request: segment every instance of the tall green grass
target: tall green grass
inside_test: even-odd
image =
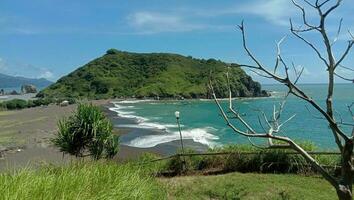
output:
[[[53,199],[155,199],[165,199],[166,194],[163,188],[155,179],[147,174],[143,169],[132,164],[119,165],[109,162],[99,162],[81,163],[72,164],[68,166],[58,167],[50,166],[44,167],[36,171],[29,169],[23,169],[17,172],[6,173],[0,174],[0,199],[16,200],[19,199],[44,199],[48,200]]]

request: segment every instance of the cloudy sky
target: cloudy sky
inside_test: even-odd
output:
[[[306,83],[319,83],[326,82],[326,69],[310,48],[289,33],[289,18],[292,18],[298,26],[301,14],[292,4],[290,0],[221,0],[217,1],[195,0],[134,0],[130,1],[116,0],[25,0],[0,0],[0,73],[33,77],[40,77],[55,80],[81,66],[91,60],[103,54],[110,48],[135,52],[171,52],[201,58],[216,58],[226,62],[251,63],[242,48],[241,35],[236,27],[244,19],[250,48],[264,64],[271,67],[274,63],[276,51],[276,42],[286,35],[282,48],[282,54],[289,64],[293,62],[296,66],[305,68],[301,82]],[[339,58],[349,38],[348,30],[354,30],[354,2],[350,0],[344,0],[342,6],[329,17],[327,30],[333,40],[336,35],[338,23],[343,16],[342,31],[334,47],[335,56]],[[307,39],[312,41],[325,53],[317,32],[304,35]],[[315,12],[305,6],[308,10],[309,21],[314,24],[318,23]],[[354,50],[343,64],[348,67],[354,67]],[[353,78],[354,72],[343,68],[338,73],[344,76]],[[270,82],[254,75],[256,79],[264,83]]]

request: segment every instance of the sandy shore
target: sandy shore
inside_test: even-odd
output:
[[[121,150],[118,154],[118,159],[122,160],[129,159],[133,159],[145,152],[154,153],[163,156],[171,155],[176,153],[180,147],[180,142],[178,139],[177,141],[173,141],[156,145],[156,146],[149,148],[140,148],[132,147],[121,144]],[[134,128],[115,128],[121,134],[120,139],[121,143],[125,143],[137,137],[148,135],[156,135],[161,134],[166,132],[163,130],[154,129]],[[134,123],[138,125],[134,120],[125,118],[119,117],[116,112],[111,111],[107,108],[114,107],[113,103],[108,103],[103,106],[104,110],[107,115],[111,120],[114,125],[117,126],[127,124],[132,124]],[[208,146],[195,142],[190,139],[184,139],[183,142],[185,148],[193,149],[200,152],[207,150]]]
[[[62,154],[50,145],[50,139],[53,137],[57,130],[57,121],[61,118],[70,114],[74,110],[75,106],[71,105],[67,107],[61,107],[54,105],[33,108],[16,111],[4,111],[0,112],[0,151],[2,151],[0,162],[0,170],[11,169],[28,165],[36,165],[42,162],[59,163],[66,162],[69,156],[63,158]]]
[[[0,170],[13,169],[20,168],[26,166],[37,166],[43,163],[60,164],[66,163],[75,158],[67,155],[64,156],[57,148],[51,145],[50,139],[53,138],[57,130],[57,121],[63,117],[69,116],[76,107],[76,105],[72,105],[65,107],[54,105],[33,108],[16,111],[0,111]],[[179,140],[167,143],[161,144],[151,148],[137,148],[124,145],[120,145],[120,150],[115,159],[118,161],[122,161],[136,158],[146,152],[162,155],[170,155],[175,153],[180,146]],[[115,129],[115,132],[121,135],[121,140],[123,141],[133,137],[137,137],[149,134],[156,134],[156,130],[148,130],[136,128]],[[110,111],[107,109],[113,105],[106,100],[93,101],[93,103],[102,107],[107,115],[114,124],[124,123],[124,119],[118,117],[116,113]],[[184,143],[186,147],[197,149],[199,151],[204,151],[207,147],[191,140],[185,140]]]
[[[63,156],[63,155],[56,147],[52,146],[50,140],[54,137],[57,130],[57,124],[58,120],[64,117],[69,116],[76,107],[76,105],[71,105],[66,107],[62,107],[55,105],[46,106],[26,109],[15,111],[0,111],[0,170],[10,169],[14,169],[26,166],[36,166],[42,163],[59,164],[67,162],[75,158],[68,155]],[[108,101],[94,101],[93,103],[97,105],[102,105],[107,104]]]

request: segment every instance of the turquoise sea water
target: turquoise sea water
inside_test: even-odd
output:
[[[180,113],[180,119],[182,126],[182,134],[185,139],[192,139],[197,142],[211,146],[227,144],[244,143],[248,143],[248,139],[233,132],[230,128],[226,126],[224,121],[220,115],[214,101],[208,100],[185,100],[183,101],[127,101],[115,102],[115,107],[110,110],[117,112],[119,116],[132,119],[137,122],[117,125],[121,127],[130,127],[146,129],[159,129],[164,130],[152,135],[146,135],[134,138],[128,141],[124,141],[125,144],[137,147],[152,147],[162,143],[168,142],[179,139],[174,112],[178,110]],[[333,137],[325,121],[314,117],[320,114],[303,101],[291,95],[287,101],[282,117],[284,121],[294,114],[297,114],[293,119],[282,127],[280,134],[285,135],[297,140],[310,140],[322,148],[329,149],[335,147]],[[243,113],[247,122],[257,129],[255,130],[262,131],[262,129],[258,122],[258,116],[262,114],[258,110],[262,110],[269,116],[271,116],[274,104],[278,106],[282,100],[286,87],[279,85],[263,85],[264,89],[272,91],[272,97],[266,98],[243,99],[234,101],[234,105]],[[334,100],[334,105],[338,119],[341,117],[343,121],[352,122],[351,116],[347,110],[347,105],[354,101],[354,84],[338,84],[335,89]],[[317,101],[320,105],[324,106],[326,97],[326,85],[322,84],[308,84],[300,86],[307,94]],[[349,134],[351,131],[351,127],[341,127]],[[222,105],[227,107],[227,102],[223,100]],[[242,127],[239,123],[235,121],[235,126]],[[306,109],[305,105],[308,105],[309,109]],[[264,141],[258,140],[258,144]]]

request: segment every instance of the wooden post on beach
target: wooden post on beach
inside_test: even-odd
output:
[[[180,117],[180,112],[178,111],[176,111],[175,114],[176,119],[179,131],[180,136],[180,140],[182,152],[182,154],[186,153],[184,151],[183,140],[181,130],[179,119]],[[186,163],[184,155],[183,157],[182,155],[183,159],[183,170],[187,169],[186,168]]]

